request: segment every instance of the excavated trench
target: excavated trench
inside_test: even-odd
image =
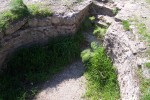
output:
[[[96,24],[103,27],[108,27],[105,38],[104,38],[103,42],[98,42],[106,48],[106,53],[110,56],[117,71],[119,85],[120,87],[120,96],[121,100],[139,100],[140,98],[139,80],[136,71],[138,68],[138,58],[136,54],[145,50],[144,44],[136,39],[131,38],[132,36],[137,37],[136,33],[129,31],[124,30],[122,23],[122,19],[115,17],[118,12],[123,9],[124,5],[120,3],[115,4],[113,3],[104,3],[96,1],[93,1],[93,3],[89,2],[81,6],[82,10],[74,13],[74,15],[64,16],[54,16],[49,18],[43,19],[31,19],[27,21],[25,20],[19,23],[19,24],[24,25],[24,23],[28,23],[29,28],[25,30],[17,30],[21,28],[19,26],[15,32],[9,36],[2,38],[2,46],[4,46],[4,50],[3,48],[1,52],[2,63],[5,59],[5,56],[9,54],[5,53],[8,51],[12,53],[14,50],[22,45],[22,43],[29,44],[33,42],[33,41],[38,43],[47,41],[49,37],[54,36],[67,34],[76,32],[84,18],[89,15],[91,16],[95,16],[96,20],[93,22]],[[42,89],[35,98],[37,100],[78,100],[83,99],[82,97],[85,92],[85,83],[86,81],[83,75],[85,70],[81,61],[77,61],[71,65],[62,72],[54,77],[54,80],[50,80],[45,83]],[[93,35],[90,31],[88,32],[84,32],[85,41],[86,41],[87,45],[94,41],[99,41]],[[25,34],[31,31],[31,34]],[[115,8],[116,12],[113,12]],[[75,22],[69,22],[73,20]],[[44,32],[44,35],[40,34]],[[13,50],[9,50],[10,47]],[[19,25],[17,24],[15,26]],[[18,37],[20,38],[15,38]]]

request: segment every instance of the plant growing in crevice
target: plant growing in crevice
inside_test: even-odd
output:
[[[140,88],[140,94],[141,92],[140,96],[140,100],[150,100],[150,79],[145,79],[142,74],[142,69],[138,69],[137,72],[138,78],[139,76]]]
[[[145,67],[150,68],[150,62],[146,63],[145,62]]]
[[[99,38],[103,40],[104,37],[106,32],[107,28],[102,27],[95,25],[94,31],[93,34],[97,36]]]
[[[31,4],[33,5],[28,5],[28,7],[30,14],[31,17],[39,17],[37,16],[41,17],[45,17],[53,15],[52,10],[51,12],[50,8],[46,7],[42,7],[41,8],[42,4]]]
[[[150,34],[148,33],[146,25],[143,23],[141,23],[137,22],[137,25],[138,33],[141,34],[146,41],[150,42]]]
[[[93,16],[89,17],[89,20],[92,22],[94,22],[96,18],[94,17],[96,16]]]
[[[128,20],[123,20],[122,23],[123,27],[126,31],[130,31],[131,29],[130,28],[130,24]]]

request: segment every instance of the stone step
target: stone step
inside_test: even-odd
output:
[[[107,16],[101,15],[97,15],[97,18],[103,22],[104,22],[109,25],[115,21],[114,17]]]
[[[95,15],[99,14],[100,15],[104,15],[112,17],[116,15],[114,12],[115,9],[117,9],[116,5],[112,3],[106,3],[95,1],[93,1],[93,6],[91,8],[91,13]]]
[[[97,15],[96,18],[95,24],[96,24],[103,27],[109,27],[109,25],[110,25],[115,21],[114,17],[107,16],[101,15]]]
[[[100,20],[96,21],[94,23],[99,26],[104,27],[108,27],[109,25],[104,22]]]

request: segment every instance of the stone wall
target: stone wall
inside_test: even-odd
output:
[[[16,22],[11,23],[11,25],[7,28],[5,33],[1,32],[0,33],[0,66],[2,66],[3,62],[16,50],[20,47],[25,46],[31,45],[37,43],[47,43],[49,38],[52,37],[63,35],[73,34],[76,33],[76,32],[80,26],[81,23],[84,19],[89,13],[89,8],[91,4],[91,2],[85,2],[83,6],[82,4],[80,7],[80,10],[72,12],[67,13],[69,14],[64,15],[54,14],[53,16],[42,18],[31,18],[26,19],[26,18]],[[3,68],[1,67],[0,67],[1,70]]]

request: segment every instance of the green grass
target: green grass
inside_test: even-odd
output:
[[[86,76],[87,82],[87,88],[85,96],[88,100],[115,100],[119,99],[119,88],[117,79],[117,75],[110,59],[105,53],[105,51],[103,47],[96,45],[98,44],[94,42],[92,43],[91,44],[91,49],[88,49],[82,52],[81,54],[82,60],[84,63],[86,67],[85,78]]]
[[[10,4],[11,7],[10,10],[4,12],[0,14],[0,31],[4,32],[5,34],[5,30],[9,27],[9,24],[13,22],[24,18],[33,17],[38,17],[38,16],[42,17],[51,16],[53,14],[48,8],[44,7],[42,9],[41,5],[31,5],[28,7],[24,4],[22,0],[12,0]]]
[[[130,28],[130,24],[128,20],[123,20],[122,23],[123,27],[126,31],[130,31],[131,29]]]
[[[103,40],[104,37],[106,32],[107,28],[102,27],[95,25],[94,31],[93,34],[97,37]]]
[[[142,74],[142,70],[139,70],[138,72],[140,84],[141,99],[142,100],[150,100],[150,79],[145,79]],[[147,33],[147,28],[145,24],[140,22],[136,19],[137,20],[135,20],[139,35],[140,33],[142,37],[143,35],[142,40],[143,40],[149,43],[150,41],[150,36],[148,32]],[[145,63],[145,67],[150,68],[150,63]],[[148,51],[146,52],[149,52],[149,48]]]
[[[150,63],[145,63],[145,67],[150,68]]]
[[[150,100],[150,79],[145,79],[142,74],[142,69],[139,69],[137,75],[138,73],[140,84],[140,91],[141,93],[140,100]],[[146,25],[142,22],[140,21],[136,18],[131,21],[135,22],[135,26],[137,27],[138,33],[142,36],[141,40],[146,42],[149,43],[150,41],[150,36],[147,29]],[[145,63],[145,67],[150,68],[150,63]],[[149,55],[150,50],[149,49],[145,52],[149,53],[145,55]]]
[[[146,0],[146,2],[150,3],[150,0]]]
[[[142,92],[141,100],[150,100],[150,79],[142,79],[141,86],[141,94]]]
[[[80,48],[82,39],[82,35],[79,33],[74,36],[63,37],[59,37],[54,39],[52,38],[47,46],[36,46],[22,49],[15,53],[10,59],[7,64],[7,68],[1,76],[0,74],[0,100],[21,100],[30,99],[36,94],[38,89],[37,86],[41,83],[53,76],[55,74],[59,72],[64,69],[65,66],[80,57]]]
[[[140,84],[140,91],[141,93],[140,100],[150,100],[150,79],[145,79],[142,74],[142,70],[140,69],[139,68],[138,73]]]
[[[52,11],[48,9],[51,9],[47,7],[41,7],[41,4],[36,4],[38,5],[29,5],[28,7],[30,14],[31,17],[45,17],[53,15]]]
[[[94,16],[90,16],[92,17],[89,17],[90,22],[91,21],[95,21],[96,18]]]
[[[147,32],[147,29],[145,24],[143,23],[137,23],[137,25],[138,33],[142,35],[144,40],[150,42],[150,33]]]
[[[11,0],[11,2],[10,6],[11,6],[10,10],[12,14],[16,15],[21,18],[23,17],[27,17],[29,14],[28,8],[27,7],[23,2],[22,0]]]

